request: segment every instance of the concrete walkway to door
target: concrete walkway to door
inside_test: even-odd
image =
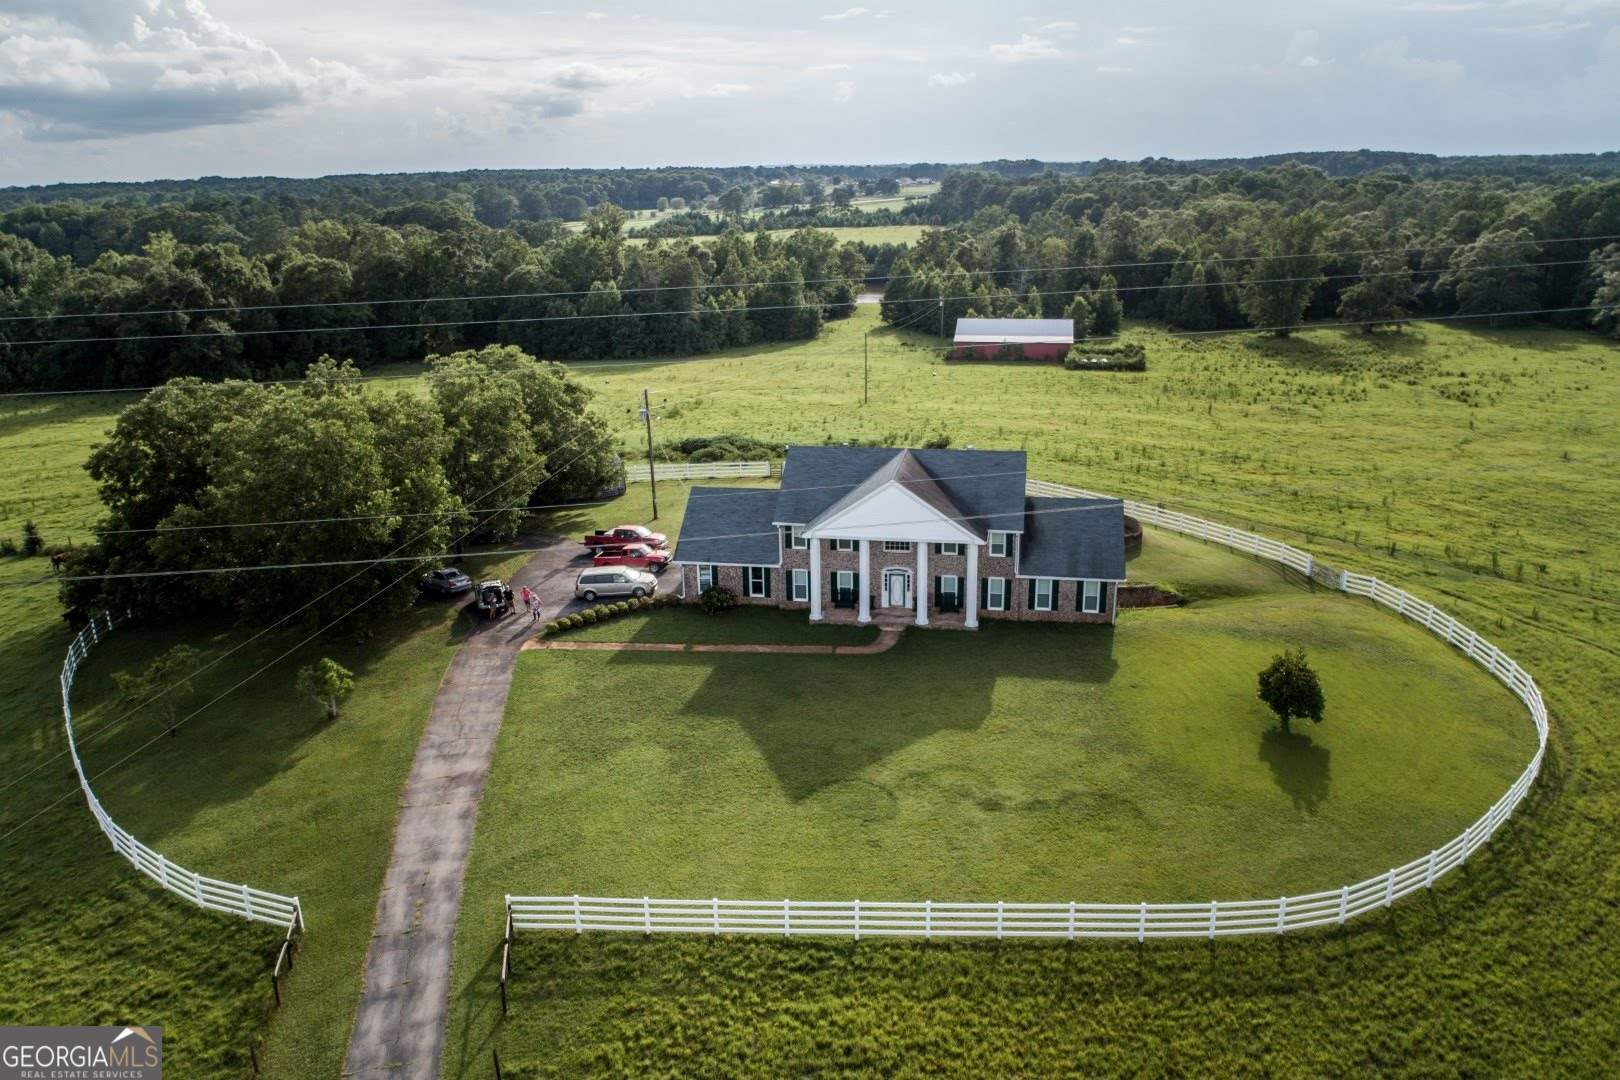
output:
[[[528,617],[514,614],[498,622],[477,627],[457,651],[440,686],[403,792],[390,863],[384,880],[364,972],[364,987],[347,1053],[345,1075],[425,1080],[437,1077],[445,1036],[452,943],[459,912],[464,868],[516,658],[533,629]],[[514,577],[514,584],[538,588],[542,596],[573,595],[558,588],[558,580],[572,579],[578,544],[558,539],[533,556]],[[561,608],[555,601],[544,617],[555,618]]]

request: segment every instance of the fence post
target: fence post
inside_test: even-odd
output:
[[[784,897],[783,904],[783,930],[784,938],[791,938],[790,913],[790,900]]]
[[[1435,879],[1435,868],[1437,849],[1432,849],[1428,857],[1425,875],[1425,888],[1432,889],[1433,883]]]
[[[573,906],[574,929],[577,935],[582,933],[582,922],[580,902],[580,898],[578,894],[574,894],[572,898]]]
[[[924,904],[925,912],[925,940],[931,940],[932,920],[932,904],[931,899],[927,899]]]
[[[1141,943],[1145,940],[1145,932],[1147,916],[1147,901],[1141,901],[1139,908],[1138,942]]]
[[[1213,899],[1210,903],[1208,935],[1210,940],[1214,939],[1216,935],[1217,911],[1217,902]]]
[[[242,900],[246,916],[251,919],[254,917],[251,894],[247,885],[244,882],[240,887]]]
[[[1002,940],[1004,932],[1004,901],[997,900],[996,923],[996,934],[997,940]]]
[[[1347,914],[1349,885],[1343,885],[1340,891],[1340,899],[1338,917],[1338,922],[1341,926],[1346,922]]]
[[[720,917],[719,902],[717,897],[712,897],[713,934],[717,937],[720,933]]]
[[[1389,907],[1392,905],[1394,888],[1395,874],[1394,868],[1391,868],[1386,879],[1386,885],[1384,906]]]
[[[857,898],[853,903],[853,916],[854,940],[860,941],[860,902]]]
[[[1276,929],[1276,933],[1280,934],[1284,931],[1286,922],[1286,913],[1288,897],[1285,895],[1279,898],[1278,905],[1278,916]]]
[[[159,865],[159,881],[165,889],[169,889],[168,868],[168,863],[167,858],[163,854],[159,853],[158,859]]]
[[[1076,902],[1072,900],[1068,903],[1067,926],[1067,938],[1071,941],[1075,940],[1076,934]]]
[[[644,936],[650,937],[652,932],[651,916],[650,909],[650,897],[645,895],[643,899],[644,931]]]

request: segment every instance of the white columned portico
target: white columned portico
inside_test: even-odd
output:
[[[914,594],[916,609],[915,623],[919,626],[928,626],[928,595],[929,591],[927,543],[919,541],[916,545],[917,552],[916,569],[916,580],[914,584]]]
[[[819,620],[823,618],[822,601],[821,539],[809,539],[810,612],[810,620]]]
[[[870,541],[863,539],[859,541],[858,608],[858,623],[869,623],[871,618],[870,605]]]
[[[978,580],[978,544],[968,543],[966,552],[965,613],[965,626],[970,629],[978,626],[979,585]]]

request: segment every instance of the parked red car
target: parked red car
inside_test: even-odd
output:
[[[668,550],[652,548],[644,544],[633,544],[616,547],[603,547],[598,549],[594,559],[594,566],[629,566],[657,572],[662,571],[669,563],[672,556]]]
[[[640,525],[622,525],[609,530],[586,535],[582,541],[587,548],[597,548],[607,546],[622,546],[634,544],[640,544],[659,549],[667,547],[667,538],[664,534],[653,532]]]

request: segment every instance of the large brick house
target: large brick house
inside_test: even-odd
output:
[[[693,487],[673,560],[683,598],[693,602],[711,585],[729,589],[744,603],[805,610],[813,621],[856,622],[902,618],[915,624],[976,628],[981,618],[1112,623],[1116,613],[1116,587],[1126,578],[1123,503],[1113,499],[1027,497],[1024,451],[922,450],[833,446],[789,447],[779,488]]]

